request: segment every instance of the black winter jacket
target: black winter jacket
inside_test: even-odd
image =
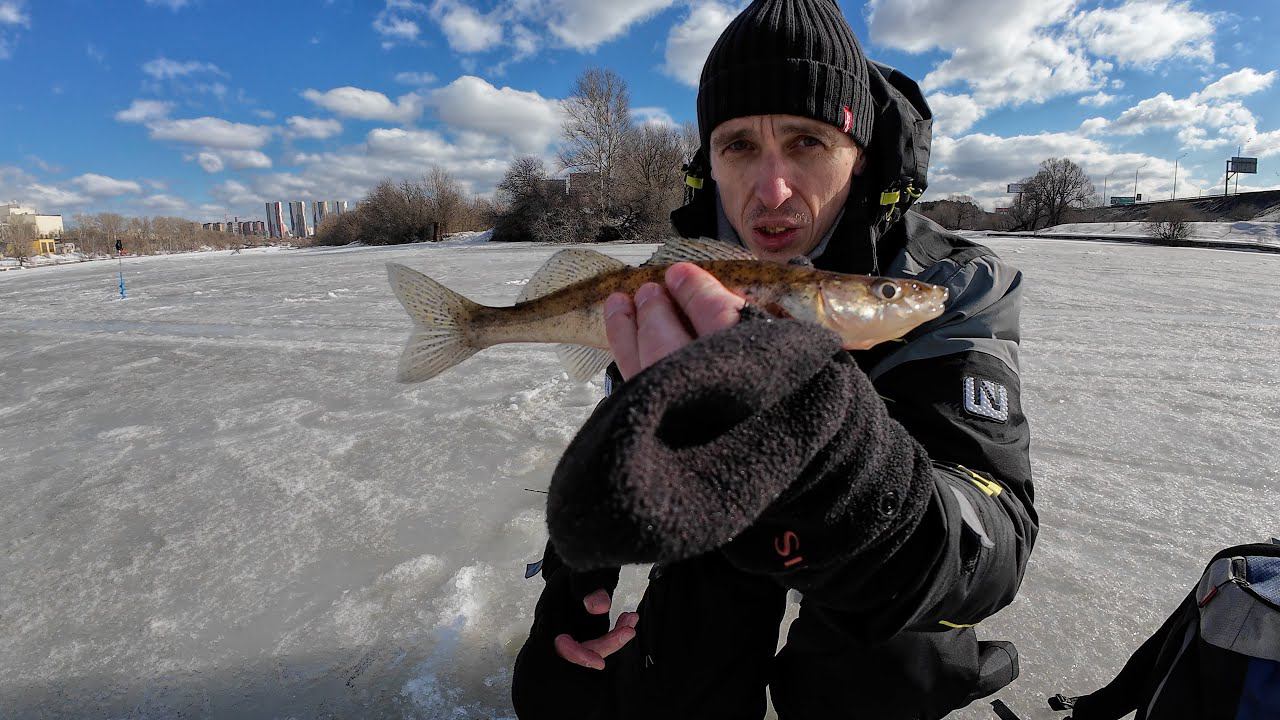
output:
[[[882,104],[868,172],[858,179],[843,217],[815,264],[819,269],[917,279],[949,289],[946,311],[899,342],[852,354],[896,419],[925,448],[934,467],[932,492],[918,516],[900,519],[917,527],[908,540],[889,557],[824,568],[822,577],[804,577],[801,617],[793,626],[780,669],[769,667],[788,588],[800,585],[784,573],[763,576],[746,573],[717,553],[654,568],[640,615],[639,637],[611,659],[605,673],[567,669],[549,648],[534,648],[538,628],[518,660],[515,680],[516,708],[523,718],[556,716],[534,711],[520,698],[532,683],[550,691],[561,717],[628,718],[635,717],[760,718],[764,711],[763,686],[785,671],[788,697],[780,699],[776,684],[773,699],[784,719],[820,717],[818,708],[838,706],[852,715],[861,708],[797,699],[795,694],[840,694],[841,648],[877,646],[909,633],[948,633],[977,623],[1010,603],[1019,587],[1037,531],[1029,455],[1029,430],[1020,403],[1018,356],[1021,275],[986,248],[947,231],[907,208],[925,184],[930,124],[928,110],[913,83],[885,67],[874,66],[873,93]],[[673,226],[683,237],[726,237],[716,207],[714,184],[708,179],[692,201],[672,214]],[[881,193],[897,191],[899,202]],[[564,684],[558,692],[544,686]]]

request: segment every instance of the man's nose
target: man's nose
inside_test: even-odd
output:
[[[792,195],[791,185],[785,164],[774,158],[770,158],[764,163],[756,183],[756,194],[759,201],[767,208],[771,210],[776,209],[785,203]]]

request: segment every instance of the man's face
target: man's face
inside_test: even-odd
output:
[[[759,115],[732,119],[717,126],[710,135],[711,173],[728,219],[746,246],[762,259],[782,261],[813,251],[839,214],[849,194],[852,175],[861,173],[865,163],[864,154],[849,136],[829,124],[793,115]]]

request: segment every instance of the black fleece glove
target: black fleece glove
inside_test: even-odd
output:
[[[553,639],[564,632],[578,640],[596,638],[609,632],[610,613],[592,615],[586,611],[583,598],[602,587],[612,596],[619,580],[619,569],[615,567],[577,573],[565,565],[549,541],[544,552],[540,573],[546,584],[537,604],[530,636],[517,656],[513,672],[512,695],[514,709],[522,720],[550,720],[571,717],[584,719],[594,717],[606,707],[613,684],[611,665],[602,671],[585,668],[564,660],[555,651]]]
[[[758,312],[745,312],[739,325],[697,340],[640,373],[599,406],[569,446],[553,475],[547,507],[551,541],[569,566],[582,569],[687,558],[719,548],[739,567],[755,572],[796,574],[824,568],[871,549],[884,556],[898,548],[920,520],[932,487],[932,469],[925,451],[888,413],[872,385],[831,332],[811,323],[769,319]]]

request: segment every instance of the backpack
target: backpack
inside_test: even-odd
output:
[[[1054,696],[1048,703],[1055,710],[1072,709],[1072,720],[1116,720],[1136,710],[1135,720],[1275,720],[1280,717],[1280,542],[1230,547],[1216,554],[1203,573],[1197,586],[1155,634],[1141,645],[1110,684],[1083,697]]]

